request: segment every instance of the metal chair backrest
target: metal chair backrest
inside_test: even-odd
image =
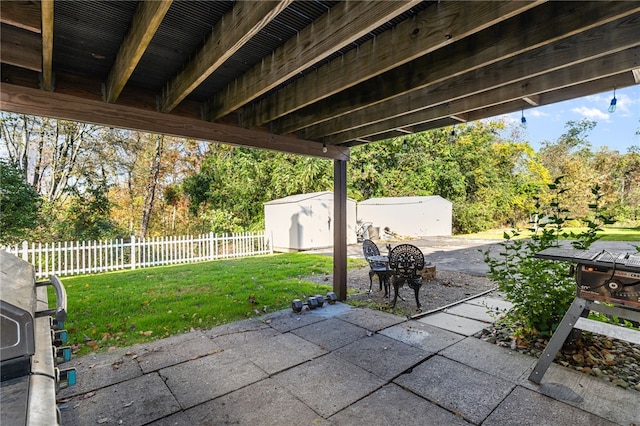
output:
[[[389,254],[389,266],[398,278],[411,279],[417,277],[417,271],[423,269],[425,264],[424,255],[418,247],[410,244],[401,244],[392,248]]]
[[[376,244],[372,241],[368,239],[365,239],[362,246],[365,259],[367,259],[372,256],[376,256],[381,254]]]

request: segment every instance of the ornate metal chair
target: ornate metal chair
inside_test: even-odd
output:
[[[363,253],[370,266],[369,276],[370,280],[370,294],[372,291],[372,279],[374,275],[378,276],[380,284],[380,290],[382,290],[384,283],[385,297],[389,297],[389,279],[393,272],[388,268],[388,263],[383,261],[378,261],[370,259],[373,256],[379,256],[380,252],[376,244],[372,241],[366,238],[363,242]]]
[[[394,289],[394,298],[391,307],[395,307],[400,287],[406,282],[414,291],[417,306],[417,310],[421,310],[421,305],[419,299],[419,291],[422,284],[422,278],[417,272],[423,269],[425,264],[424,255],[418,247],[408,244],[400,244],[389,251],[389,267],[393,272],[393,276],[392,281]]]

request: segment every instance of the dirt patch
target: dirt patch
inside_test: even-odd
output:
[[[423,312],[430,311],[484,292],[492,289],[496,286],[485,277],[471,275],[452,271],[440,270],[436,270],[435,279],[423,281],[419,296]],[[352,270],[347,272],[347,288],[348,292],[347,303],[359,306],[365,306],[375,309],[381,310],[408,317],[417,313],[415,299],[413,290],[406,285],[401,288],[399,295],[404,300],[398,299],[395,309],[390,309],[390,303],[393,299],[393,288],[391,288],[391,298],[384,298],[384,290],[381,291],[377,275],[373,277],[372,293],[369,292],[370,283],[369,278],[369,266]],[[320,276],[307,277],[303,279],[315,282],[332,283],[332,275]]]

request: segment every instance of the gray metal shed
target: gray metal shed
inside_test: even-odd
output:
[[[270,201],[264,204],[265,224],[266,235],[271,238],[274,250],[283,252],[303,250],[334,246],[334,194],[330,191],[294,195]],[[347,244],[353,244],[357,242],[355,227],[356,221],[356,202],[352,199],[347,199]]]
[[[374,198],[359,202],[357,208],[357,220],[362,223],[371,222],[375,228],[379,228],[381,236],[384,228],[388,227],[390,231],[398,235],[410,237],[431,236],[450,236],[452,232],[452,203],[442,197],[436,195],[430,196],[396,197]]]

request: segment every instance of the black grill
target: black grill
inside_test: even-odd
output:
[[[66,293],[64,287],[57,277],[53,276],[49,281],[35,283],[35,270],[29,263],[4,251],[0,251],[0,377],[0,397],[2,404],[0,425],[55,425],[60,423],[60,417],[55,400],[55,394],[57,390],[75,383],[75,369],[58,369],[57,364],[71,360],[71,351],[69,347],[63,346],[66,341],[66,331],[63,324],[66,319]],[[46,286],[52,286],[56,293],[56,308],[49,308]]]

